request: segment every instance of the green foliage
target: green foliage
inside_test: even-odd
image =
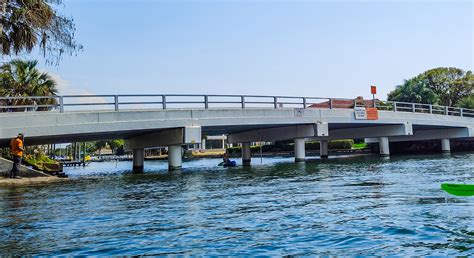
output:
[[[352,149],[363,149],[367,147],[367,143],[355,143],[352,145]]]
[[[58,162],[54,160],[43,154],[39,155],[37,155],[36,159],[35,156],[31,155],[27,155],[24,159],[25,163],[32,166],[44,163],[45,164],[57,164]]]
[[[227,148],[227,152],[232,155],[233,154],[237,154],[241,153],[241,147],[237,146],[238,147],[231,147]]]
[[[18,55],[24,53],[30,53],[36,45],[42,50],[43,54],[46,58],[47,63],[58,63],[64,53],[74,54],[83,49],[74,39],[75,26],[72,19],[60,15],[54,8],[58,5],[62,4],[62,0],[7,0],[4,7],[3,5],[4,10],[0,10],[0,25],[3,29],[0,35],[1,42],[0,51],[1,55]]]
[[[409,80],[405,80],[404,84],[397,86],[396,89],[388,94],[388,100],[391,101],[406,102],[413,103],[436,104],[439,102],[438,96],[429,88],[425,80],[418,76]]]
[[[113,140],[107,141],[107,143],[113,151],[117,151],[116,150],[124,145],[124,140],[120,139],[115,139],[117,140]]]
[[[439,98],[439,104],[446,106],[454,106],[458,104],[461,99],[472,94],[474,89],[474,76],[471,71],[465,72],[463,70],[456,68],[437,68],[426,71],[423,76],[427,82],[428,86]]]
[[[340,150],[344,149],[345,150],[349,150],[351,149],[354,142],[353,140],[335,140],[333,141],[329,141],[328,148],[331,149],[335,150],[336,149]]]
[[[94,142],[94,146],[97,150],[98,149],[104,148],[107,144],[107,142],[105,141],[96,141]]]
[[[36,61],[24,61],[16,59],[4,64],[0,68],[0,96],[9,97],[41,96],[55,96],[57,93],[56,83],[49,74],[40,72],[36,67],[38,62]],[[25,99],[5,100],[5,104],[9,106],[28,105],[56,105],[57,103],[56,99],[52,98],[46,98],[44,99],[37,99],[33,100],[29,99]],[[13,108],[11,109],[2,111],[24,111],[24,108]],[[42,111],[50,109],[46,107],[39,107],[35,110]]]
[[[91,153],[97,151],[101,152],[100,151],[107,146],[109,146],[112,151],[118,155],[123,155],[124,151],[123,149],[124,141],[123,139],[114,139],[116,140],[100,141],[96,141],[87,143],[87,149],[88,153]]]
[[[471,95],[466,97],[462,99],[459,103],[459,107],[471,109],[474,109],[474,94]]]
[[[392,101],[411,102],[429,104],[435,104],[447,106],[455,106],[465,97],[472,95],[474,88],[474,76],[470,70],[466,72],[457,68],[447,68],[441,67],[439,68],[431,69],[408,80],[405,80],[404,84],[400,85],[393,91],[388,94],[388,100]]]
[[[290,152],[294,151],[294,143],[291,141],[278,141],[273,144],[269,145],[257,146],[251,146],[251,153],[259,153],[261,147],[263,153],[280,152]],[[328,147],[329,149],[340,150],[344,149],[349,150],[353,147],[354,141],[352,140],[333,140],[335,141],[330,141]],[[320,147],[320,143],[317,141],[312,142],[305,142],[305,149],[310,150],[319,151]],[[241,152],[241,147],[233,147],[227,148],[228,154],[239,155]]]

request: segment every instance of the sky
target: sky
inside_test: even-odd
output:
[[[300,1],[242,0],[238,1],[126,0],[65,0],[60,13],[73,17],[77,28],[76,38],[85,48],[77,56],[65,57],[58,66],[47,66],[41,61],[41,69],[50,72],[59,83],[60,94],[158,94],[166,93],[229,94],[247,94],[353,98],[360,95],[370,99],[370,84],[378,87],[378,98],[385,99],[387,93],[408,79],[428,69],[439,67],[456,67],[466,70],[473,70],[474,58],[474,5],[472,1]]]

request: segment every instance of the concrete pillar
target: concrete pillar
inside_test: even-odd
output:
[[[320,157],[321,159],[325,159],[328,158],[328,142],[330,141],[326,140],[321,140],[320,143]]]
[[[389,142],[388,137],[381,137],[379,138],[379,142],[380,156],[383,157],[388,157],[390,156],[389,147]]]
[[[222,141],[222,149],[226,149],[225,143],[225,139],[224,138],[220,141]]]
[[[241,147],[242,153],[242,164],[245,166],[250,166],[251,162],[251,154],[250,143],[248,142],[244,143],[242,143],[242,149]]]
[[[168,160],[169,170],[180,170],[182,165],[182,146],[180,145],[174,145],[172,146],[168,146]]]
[[[206,139],[203,137],[201,141],[201,149],[205,150],[206,148]]]
[[[443,139],[441,140],[442,152],[445,153],[449,153],[451,152],[450,147],[450,139]]]
[[[296,138],[298,139],[294,139],[294,148],[295,158],[295,162],[304,162],[305,160],[305,139],[303,138]]]
[[[133,172],[135,173],[139,173],[143,172],[144,166],[144,149],[134,149],[133,152]]]

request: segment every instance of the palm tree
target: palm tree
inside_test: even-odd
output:
[[[65,53],[72,55],[82,50],[82,45],[78,44],[74,39],[75,25],[72,19],[59,14],[56,7],[62,5],[62,0],[0,0],[0,56],[6,56],[17,55],[25,53],[29,53],[37,46],[46,58],[47,63],[52,64],[57,64]]]
[[[18,97],[41,96],[56,96],[57,92],[56,83],[49,74],[40,72],[36,67],[38,62],[36,60],[30,61],[25,61],[16,59],[0,66],[0,96],[7,97]],[[53,97],[52,98],[34,99],[19,99],[6,101],[8,106],[35,105],[40,107],[29,108],[29,110],[34,110],[41,111],[50,110],[52,106],[57,105],[57,99]],[[8,111],[12,112],[25,111],[25,108],[14,108],[9,110],[3,110],[3,112]],[[48,105],[46,107],[40,105]]]

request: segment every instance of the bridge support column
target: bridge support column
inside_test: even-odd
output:
[[[139,173],[143,172],[144,168],[144,149],[133,149],[133,172],[135,173]]]
[[[380,156],[383,157],[388,157],[390,156],[389,147],[389,141],[388,137],[381,137],[379,138],[379,142]]]
[[[297,163],[301,162],[305,162],[305,139],[303,138],[296,138],[298,139],[294,139],[294,144],[295,162]]]
[[[330,141],[326,140],[321,140],[320,143],[320,158],[323,159],[327,159],[328,157],[328,142]]]
[[[442,139],[441,142],[442,152],[447,154],[451,152],[450,145],[450,139]]]
[[[250,166],[251,162],[251,154],[250,143],[248,142],[244,143],[242,143],[242,149],[241,147],[242,153],[242,162],[243,166]]]
[[[180,145],[171,145],[173,146],[168,146],[168,167],[170,171],[175,170],[180,170],[182,166],[182,146]]]

